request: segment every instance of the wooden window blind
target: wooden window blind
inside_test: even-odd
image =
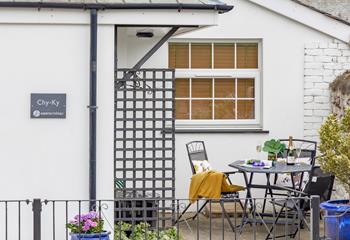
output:
[[[234,98],[235,96],[235,79],[215,79],[215,97],[218,98]]]
[[[254,84],[254,79],[249,78],[251,79],[245,78],[247,79],[242,78],[238,79],[237,80],[237,92],[238,98],[254,98],[255,93]]]
[[[188,98],[190,96],[189,91],[190,88],[189,83],[189,79],[176,79],[175,84],[175,97],[178,98]]]
[[[212,48],[211,44],[201,43],[192,43],[191,46],[191,68],[211,68],[212,66]]]
[[[193,79],[192,80],[192,98],[211,98],[212,96],[212,79],[199,78],[195,78]]]
[[[258,68],[258,44],[256,43],[237,43],[237,68]]]
[[[189,100],[176,100],[175,103],[175,115],[176,119],[189,119],[190,115],[189,106]]]
[[[233,44],[214,44],[214,68],[234,68],[235,66],[235,45]]]
[[[192,100],[192,119],[212,119],[212,100]]]
[[[258,48],[258,43],[236,42],[229,43],[221,42],[216,42],[212,43],[204,42],[192,42],[190,43],[169,43],[169,67],[174,68],[183,68],[180,72],[184,76],[175,80],[175,113],[176,119],[185,120],[238,120],[240,119],[251,120],[255,119],[256,98],[255,93],[256,84],[255,73],[247,74],[247,70],[240,69],[259,69],[258,57],[259,53]],[[237,72],[245,72],[248,77],[233,77]],[[208,77],[196,77],[201,75],[206,76],[206,73],[194,69],[206,69],[208,72]],[[223,76],[214,78],[216,73]]]
[[[169,68],[189,68],[189,44],[187,43],[169,43],[168,54],[168,60]]]
[[[235,119],[235,101],[233,100],[215,100],[215,119]]]
[[[254,100],[238,100],[237,103],[237,119],[254,119],[255,115],[255,113]]]

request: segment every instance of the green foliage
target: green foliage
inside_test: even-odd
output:
[[[350,192],[350,108],[347,108],[342,119],[338,120],[333,114],[329,115],[324,123],[321,127],[319,131],[320,137],[320,144],[319,149],[322,155],[318,158],[322,169],[326,172],[334,174],[339,181],[344,187],[349,194]]]
[[[272,139],[264,142],[263,151],[270,153],[278,154],[279,153],[283,152],[285,150],[286,146],[285,144],[280,142],[279,140]]]
[[[174,227],[169,228],[165,230],[160,230],[159,233],[159,237],[157,231],[158,230],[154,230],[150,229],[150,225],[147,223],[143,222],[138,224],[134,226],[134,230],[133,234],[128,237],[128,233],[132,234],[131,233],[132,229],[132,225],[124,222],[119,222],[115,225],[115,229],[114,240],[146,240],[144,239],[151,240],[179,240],[183,239],[177,234],[177,229]]]

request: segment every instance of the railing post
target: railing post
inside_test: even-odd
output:
[[[33,240],[41,240],[41,218],[42,204],[41,199],[34,199],[32,204],[33,216]]]
[[[321,239],[320,238],[320,226],[319,228],[320,220],[320,197],[318,196],[313,196],[315,195],[311,196],[310,207],[311,211],[311,215],[310,219],[311,219],[310,239],[317,240]]]

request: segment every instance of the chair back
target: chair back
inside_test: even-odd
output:
[[[301,150],[299,158],[309,158],[309,164],[313,166],[315,162],[316,153],[317,149],[317,142],[308,140],[298,139],[293,139],[293,143],[295,148],[300,148]],[[288,153],[288,149],[286,149],[281,155],[280,153],[280,157],[286,158]],[[286,144],[287,145],[288,145],[289,139],[280,139],[281,142]]]
[[[187,142],[186,146],[190,163],[191,169],[193,174],[195,174],[196,173],[193,161],[208,161],[208,159],[205,147],[204,141],[193,141],[188,143]]]
[[[314,166],[311,172],[308,183],[306,185],[303,192],[310,196],[315,195],[316,195],[320,197],[320,202],[322,202],[330,200],[333,188],[335,176],[331,174],[325,173],[321,170],[319,166]],[[305,207],[305,208],[309,208],[309,204],[307,203]]]

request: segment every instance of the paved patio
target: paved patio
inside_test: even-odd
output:
[[[237,239],[242,240],[259,239],[265,239],[267,235],[267,230],[263,225],[257,224],[256,227],[256,234],[254,239],[254,227],[252,226],[246,225],[243,230],[241,236],[238,232],[234,233],[231,229],[226,219],[222,225],[222,218],[212,218],[211,233],[211,239],[217,240],[222,239]],[[180,233],[183,239],[189,240],[193,239],[197,239],[197,226],[199,226],[199,239],[210,239],[210,222],[208,217],[201,215],[198,222],[195,220],[188,220],[186,224],[186,222],[180,222]],[[307,229],[302,229],[297,235],[295,239],[301,239],[305,240],[310,239],[310,231]],[[284,225],[277,225],[276,235],[283,235],[285,231]],[[322,221],[320,221],[321,227],[320,225],[321,233],[323,230]],[[237,220],[237,225],[239,224],[241,219],[239,217]],[[188,217],[192,216],[189,213]],[[291,239],[289,238],[281,238],[284,239]],[[269,227],[272,225],[268,225]],[[224,228],[221,227],[224,226]]]

